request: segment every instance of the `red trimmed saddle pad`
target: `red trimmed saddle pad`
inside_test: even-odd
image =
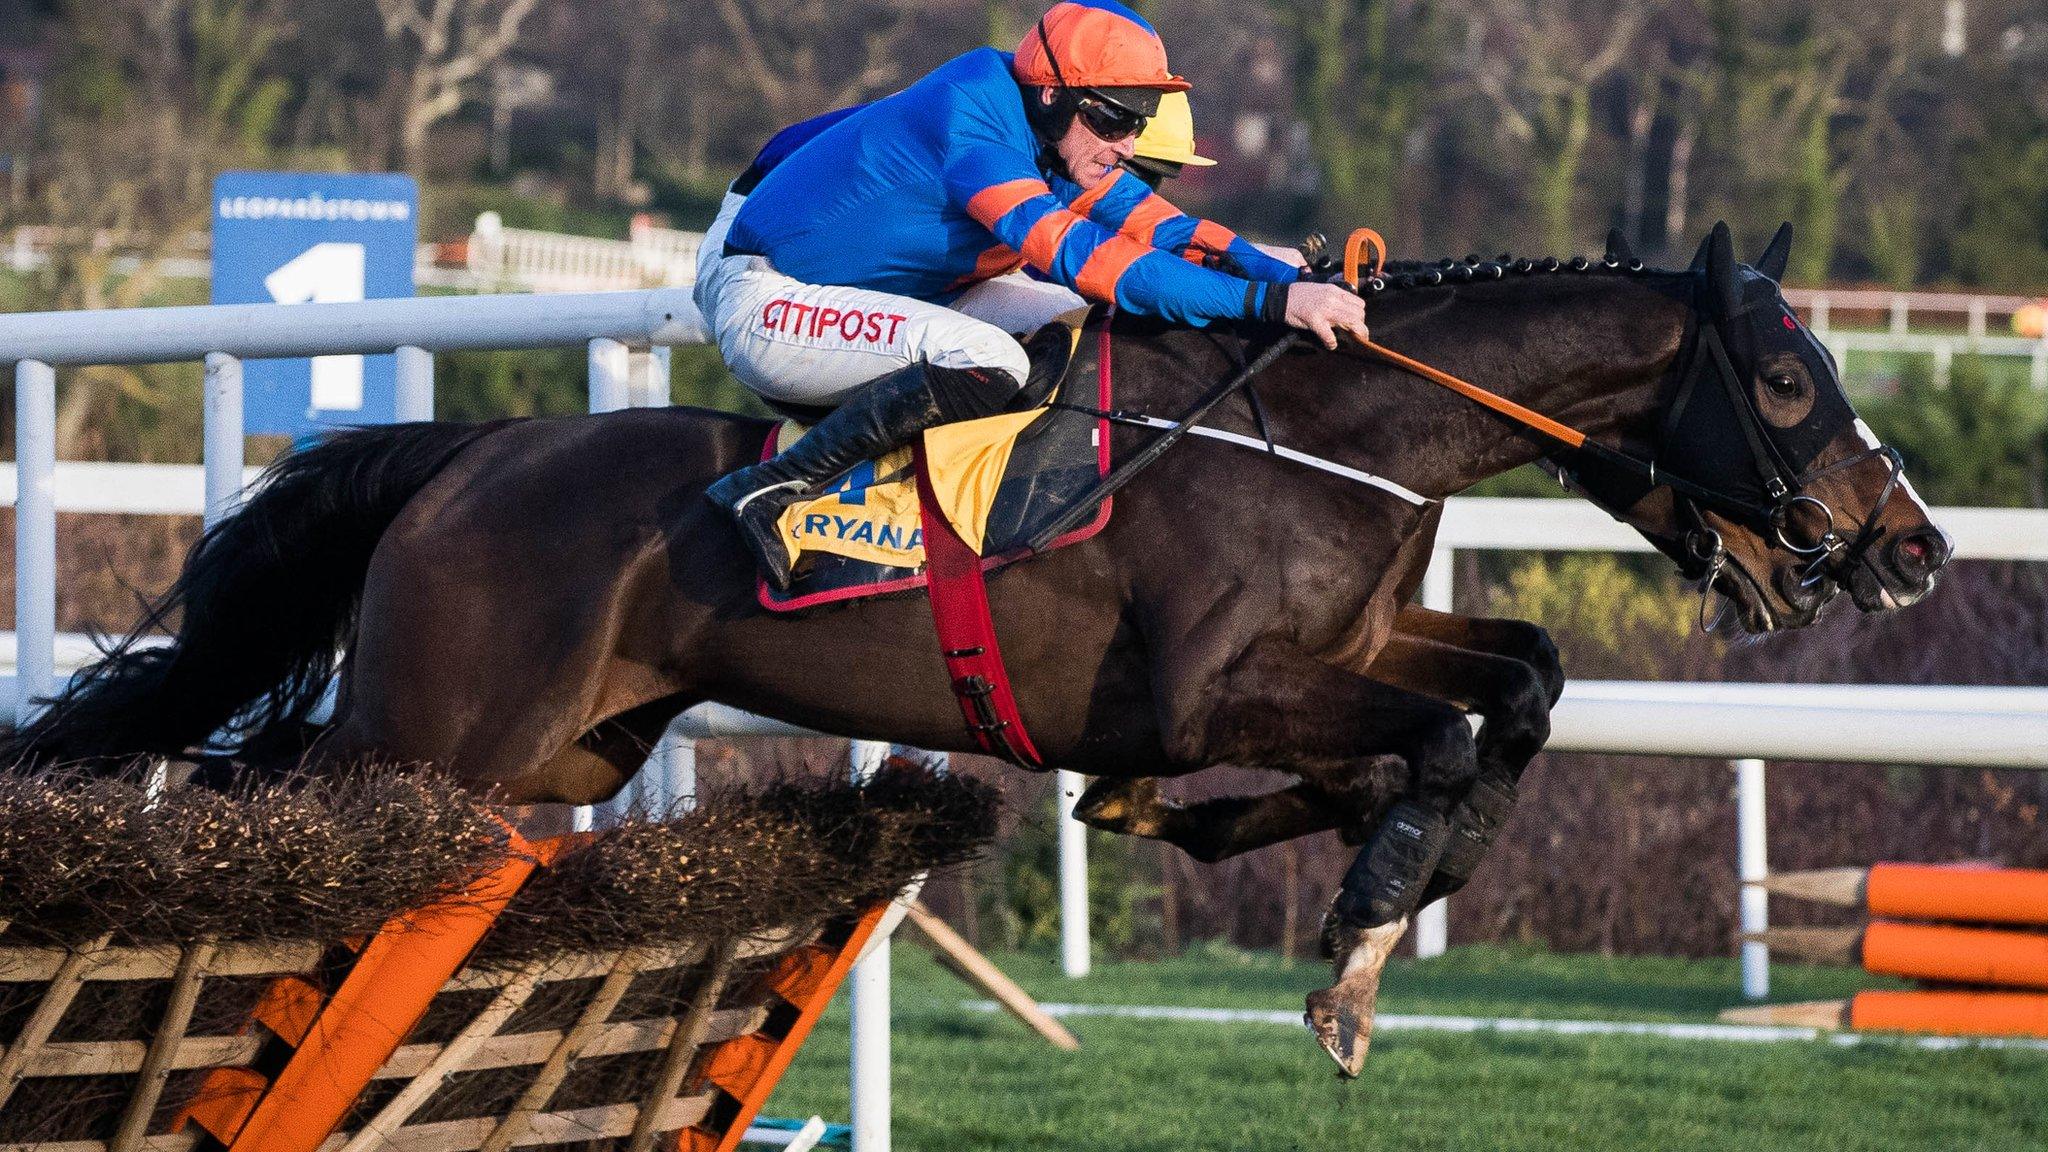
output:
[[[1092,487],[1110,467],[1108,412],[1112,396],[1106,314],[1099,310],[1055,320],[1061,340],[1044,330],[1028,342],[1036,354],[1032,375],[1041,389],[1048,374],[1057,376],[1038,407],[926,430],[919,443],[849,469],[817,496],[791,506],[780,523],[786,543],[799,558],[793,587],[785,594],[760,581],[757,599],[767,609],[784,612],[926,586],[928,571],[923,543],[921,479],[937,500],[937,511],[990,571],[1027,556],[1023,543]],[[1112,504],[1105,500],[1092,521],[1054,542],[1056,548],[1091,537],[1107,523]],[[764,460],[792,441],[793,425],[783,424],[764,443]],[[1060,405],[1062,395],[1073,398],[1074,408]],[[1082,391],[1092,375],[1094,391]]]

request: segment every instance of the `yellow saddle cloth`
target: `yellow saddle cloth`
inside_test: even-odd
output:
[[[778,524],[793,565],[804,552],[820,552],[897,569],[914,569],[925,564],[921,525],[921,504],[912,450],[907,446],[853,468],[834,481],[823,494],[791,505]],[[1020,436],[1050,414],[1061,385],[1051,387],[1043,404],[1028,410],[933,427],[922,433],[927,469],[940,512],[968,545],[984,556],[988,523]],[[1056,370],[1063,373],[1073,360],[1087,311],[1078,310],[1054,321],[1068,330]],[[787,449],[807,429],[787,420],[778,431],[777,450]]]

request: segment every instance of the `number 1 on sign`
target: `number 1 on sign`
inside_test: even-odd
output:
[[[325,242],[312,246],[268,275],[263,282],[274,301],[280,304],[355,302],[365,299],[365,246],[359,243]],[[361,355],[321,356],[311,359],[311,406],[313,410],[360,411],[364,404],[363,359]]]

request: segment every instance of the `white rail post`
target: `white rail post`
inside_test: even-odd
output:
[[[623,409],[630,404],[629,382],[631,355],[627,345],[615,339],[600,337],[588,341],[588,409],[593,414]],[[595,825],[596,813],[591,805],[576,806],[572,813],[572,830],[579,832],[588,831]],[[629,791],[621,793],[620,800],[630,803]]]
[[[1091,966],[1086,829],[1073,815],[1086,779],[1080,774],[1060,769],[1056,775],[1058,826],[1059,895],[1062,969],[1066,976],[1077,979],[1088,976]]]
[[[659,768],[662,783],[659,792],[659,803],[663,812],[684,812],[695,808],[697,785],[697,746],[694,738],[671,733],[665,734],[661,747],[664,752],[650,768]]]
[[[695,747],[689,738],[665,730],[636,777],[637,787],[634,793],[651,813],[667,813],[691,803],[695,789]],[[670,388],[670,347],[658,344],[645,351],[628,352],[626,407],[667,407],[672,403]]]
[[[851,996],[850,1124],[852,1131],[852,1152],[889,1152],[891,1141],[890,950],[886,939],[874,945],[854,967],[850,978]],[[889,752],[887,743],[872,741],[852,741],[848,754],[854,783],[865,783],[881,766]]]
[[[1933,346],[1933,378],[1936,387],[1946,389],[1951,381],[1954,350],[1953,344],[1946,340]]]
[[[1738,872],[1742,885],[1740,901],[1740,929],[1745,935],[1764,932],[1768,926],[1768,894],[1759,883],[1768,876],[1765,802],[1765,761],[1758,759],[1743,759],[1730,762],[1735,772],[1738,815]],[[1769,996],[1769,950],[1761,941],[1744,940],[1741,950],[1742,992],[1747,999],[1758,1000]]]
[[[427,422],[434,420],[434,385],[435,363],[433,353],[415,345],[404,345],[395,350],[396,372],[396,420],[400,422]]]
[[[1909,328],[1909,301],[1903,293],[1893,293],[1890,300],[1889,332],[1893,335],[1907,335]]]
[[[243,369],[239,358],[214,351],[205,356],[203,404],[203,456],[205,502],[204,523],[210,527],[233,513],[241,502],[244,465]]]
[[[1454,551],[1438,547],[1433,552],[1421,589],[1421,602],[1425,608],[1450,613],[1454,602]],[[1446,951],[1448,943],[1448,900],[1435,901],[1417,913],[1414,923],[1416,955],[1424,959],[1440,956]]]
[[[16,365],[16,589],[17,689],[14,722],[25,725],[41,710],[34,700],[48,696],[54,688],[56,595],[55,420],[55,369],[48,363],[23,359]]]
[[[630,369],[630,353],[628,347],[618,340],[599,337],[588,343],[588,369],[589,411],[596,413],[615,411],[628,407],[630,403],[629,381]]]
[[[1824,293],[1817,293],[1813,297],[1810,312],[1809,329],[1824,343],[1827,338],[1831,322],[1830,300]]]
[[[671,405],[671,349],[666,346],[655,346],[644,352],[633,352],[630,357],[628,405],[632,407],[665,407]]]

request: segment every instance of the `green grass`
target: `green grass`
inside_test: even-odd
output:
[[[1924,1052],[1884,1045],[1845,1049],[1815,1043],[1741,1044],[1637,1038],[1388,1033],[1377,1040],[1363,1079],[1343,1085],[1305,1031],[1297,1028],[1084,1018],[1068,1022],[1084,1044],[1079,1054],[1058,1054],[1007,1018],[964,1012],[958,1003],[974,996],[913,945],[895,948],[894,1141],[907,1152],[978,1149],[1244,1150],[1578,1148],[1731,1149],[2012,1149],[2048,1147],[2048,1054],[1992,1051]],[[1382,1008],[1388,1012],[1700,1021],[1736,1000],[1734,962],[1563,956],[1519,949],[1465,948],[1425,964],[1402,962],[1388,976]],[[1105,965],[1086,981],[1066,981],[1043,957],[1003,955],[996,962],[1044,1000],[1294,1009],[1323,976],[1320,967],[1221,951],[1159,963]],[[846,1117],[846,1016],[836,1001],[767,1108],[769,1115]],[[1774,965],[1774,991],[1781,1000],[1832,998],[1866,985],[1857,972]]]

